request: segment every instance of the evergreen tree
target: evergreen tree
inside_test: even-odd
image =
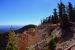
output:
[[[48,23],[48,17],[46,17],[46,23]]]
[[[64,6],[64,7],[62,11],[63,11],[63,15],[62,13],[63,19],[63,25],[64,29],[66,27],[68,27],[69,23],[68,14],[67,16],[65,5]]]
[[[7,42],[6,50],[18,50],[16,46],[16,35],[14,31],[12,30],[10,30],[8,36],[8,44]]]
[[[62,16],[62,3],[58,4],[59,16],[60,21],[63,21],[61,20]]]
[[[51,23],[51,16],[49,16],[48,19],[48,23]]]
[[[51,23],[54,23],[54,16],[52,15],[51,19]]]
[[[54,23],[57,23],[58,21],[58,16],[56,10],[58,9],[55,8],[53,13],[54,17]]]
[[[69,15],[70,21],[75,22],[75,7],[74,9],[71,3],[72,2],[69,2],[68,8],[69,6],[68,11],[69,9]]]
[[[48,23],[48,17],[44,18],[46,19],[41,20],[41,23],[44,24]]]
[[[41,20],[41,24],[43,24],[43,20]]]
[[[48,46],[49,50],[56,50],[56,43],[55,39],[51,39],[51,40],[48,45],[49,47]]]
[[[73,11],[73,7],[70,1],[68,7],[69,13],[68,11],[69,15],[68,13],[69,17],[69,18],[72,22],[73,16],[72,18],[73,14],[72,15]]]
[[[66,24],[68,21],[67,15],[65,10],[65,6],[61,1],[59,5],[58,3],[59,15],[60,20],[59,18],[60,22],[60,27],[62,27],[62,29],[65,25],[66,27]]]
[[[73,13],[72,18],[73,16],[72,21],[75,22],[75,7],[74,6],[73,11],[72,15]]]
[[[47,23],[46,22],[46,19],[43,19],[42,25],[43,24]]]

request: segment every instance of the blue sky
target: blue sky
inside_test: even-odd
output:
[[[22,25],[35,24],[37,25],[40,24],[40,20],[50,15],[50,13],[51,15],[53,11],[54,10],[52,9],[57,7],[57,3],[59,3],[59,0],[0,0],[0,25]],[[64,3],[66,4],[70,1],[74,4],[72,5],[74,5],[75,0],[63,0]]]

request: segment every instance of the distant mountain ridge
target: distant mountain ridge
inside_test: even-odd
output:
[[[31,24],[28,25],[24,26],[13,26],[12,28],[15,32],[22,33],[24,31],[29,29],[30,28],[34,28],[38,26]],[[4,33],[4,34],[9,32],[10,28],[10,26],[0,26],[0,33]]]
[[[7,26],[5,25],[1,26],[3,25],[0,25],[0,33],[8,32],[10,30],[10,26],[8,24]],[[12,26],[12,29],[15,30],[22,28],[24,26]]]
[[[31,28],[36,28],[37,26],[32,24],[28,24],[30,25],[27,25],[17,30],[15,30],[15,32],[20,33],[21,33]]]

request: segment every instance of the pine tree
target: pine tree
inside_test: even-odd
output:
[[[66,24],[68,21],[67,15],[65,10],[65,6],[61,1],[59,5],[58,3],[59,15],[60,20],[59,18],[60,22],[60,27],[62,27],[63,28]]]
[[[51,23],[51,16],[49,16],[48,19],[48,23]]]
[[[48,22],[48,17],[47,17],[42,20],[42,24],[47,24]]]
[[[42,24],[45,24],[46,23],[46,19],[43,19]]]
[[[54,16],[52,15],[51,19],[51,23],[54,23]]]
[[[62,19],[62,3],[61,3],[59,4],[58,5],[59,15],[59,19],[61,23],[62,22],[61,17]]]
[[[8,36],[8,44],[7,42],[6,50],[18,50],[16,46],[16,35],[14,31],[12,30],[10,30]]]
[[[72,18],[73,14],[72,15],[73,11],[73,7],[71,3],[70,1],[68,7],[69,13],[68,11],[69,15],[68,13],[70,21],[72,21],[73,17]]]
[[[63,28],[64,28],[68,27],[69,23],[68,13],[67,15],[66,11],[65,4],[64,7],[62,11],[63,11],[63,15],[62,13],[63,19]]]
[[[75,22],[75,7],[73,7],[73,14],[72,12],[73,16],[71,17],[73,17],[72,21]]]
[[[53,14],[54,18],[54,23],[57,23],[58,21],[58,17],[56,9],[57,10],[55,7]]]
[[[48,23],[48,17],[46,17],[46,23]]]
[[[49,47],[49,50],[55,50],[56,48],[56,43],[55,39],[51,39],[51,40],[48,45],[49,45],[48,49]]]
[[[41,20],[41,24],[43,24],[43,20]]]

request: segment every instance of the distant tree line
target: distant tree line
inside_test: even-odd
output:
[[[51,15],[42,20],[41,19],[41,24],[45,24],[50,23],[51,25],[51,23],[55,24],[60,23],[62,28],[64,24],[66,25],[70,22],[75,22],[75,8],[71,3],[70,1],[67,6],[61,2],[58,4],[58,9],[55,8],[53,11],[53,15]],[[58,11],[57,12],[57,10],[58,10]]]

